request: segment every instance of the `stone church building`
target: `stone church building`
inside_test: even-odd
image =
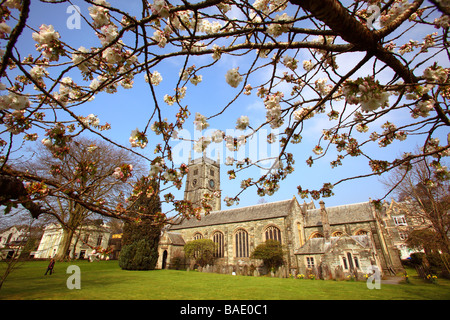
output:
[[[282,244],[285,251],[285,261],[280,276],[295,275],[302,274],[306,276],[312,274],[323,279],[344,278],[350,275],[361,277],[373,266],[378,267],[382,274],[391,274],[402,270],[399,254],[387,232],[391,219],[387,218],[385,206],[378,210],[370,201],[366,202],[333,207],[326,207],[324,202],[320,201],[320,207],[316,208],[313,202],[300,204],[294,195],[291,199],[226,210],[221,210],[219,197],[213,204],[213,211],[207,215],[202,214],[201,219],[184,219],[166,229],[160,240],[158,268],[193,267],[192,262],[186,261],[183,251],[184,244],[195,239],[211,239],[217,244],[214,265],[209,267],[209,271],[223,273],[251,274],[256,270],[260,275],[269,272],[264,268],[262,260],[251,259],[250,255],[257,246],[269,239],[277,240]],[[212,192],[220,190],[220,163],[208,158],[204,156],[194,160],[189,159],[189,170],[186,182],[185,199],[194,201],[200,199],[204,192]]]

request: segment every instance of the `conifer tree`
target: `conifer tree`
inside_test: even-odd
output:
[[[132,207],[133,211],[131,214],[135,217],[135,221],[126,221],[124,224],[122,242],[122,248],[119,260],[119,264],[122,269],[129,270],[154,270],[158,259],[158,246],[162,225],[158,220],[158,214],[161,210],[158,185],[155,180],[144,177],[138,183],[139,186],[134,190],[140,190],[130,198],[135,201]],[[146,190],[146,192],[142,192],[141,190]]]

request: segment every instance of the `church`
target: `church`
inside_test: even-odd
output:
[[[280,241],[285,252],[284,263],[278,276],[285,277],[289,275],[313,275],[317,278],[326,279],[353,277],[362,277],[375,267],[385,276],[402,270],[399,252],[393,243],[392,238],[388,231],[392,220],[387,211],[387,205],[377,209],[371,201],[327,208],[322,200],[318,209],[313,202],[300,204],[294,195],[292,198],[281,201],[225,210],[221,210],[221,198],[214,199],[212,204],[213,210],[209,215],[202,214],[200,219],[183,219],[166,229],[160,238],[158,268],[194,268],[193,264],[184,257],[183,246],[189,241],[200,239],[210,239],[216,243],[214,266],[207,266],[210,272],[247,275],[266,274],[271,271],[264,268],[263,261],[249,258],[251,254],[258,245],[270,239]],[[220,190],[220,163],[204,156],[193,160],[189,159],[188,171],[184,196],[185,200],[198,201],[205,192],[214,192]]]

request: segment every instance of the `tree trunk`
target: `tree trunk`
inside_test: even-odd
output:
[[[70,228],[63,228],[63,236],[60,245],[58,246],[58,250],[55,257],[55,260],[60,261],[68,260],[70,259],[69,255],[70,251],[70,244],[71,244],[74,233],[72,229]]]

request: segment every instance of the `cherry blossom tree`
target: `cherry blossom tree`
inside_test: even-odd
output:
[[[13,166],[14,152],[21,143],[44,143],[57,158],[69,153],[69,143],[75,136],[91,134],[140,156],[151,164],[150,177],[160,183],[165,201],[171,203],[179,216],[197,216],[202,208],[209,210],[208,199],[218,194],[206,194],[199,204],[175,198],[170,188],[180,189],[187,170],[186,164],[174,164],[172,139],[186,139],[178,135],[192,120],[197,130],[205,133],[211,121],[233,110],[244,97],[255,96],[264,104],[265,120],[258,122],[244,115],[209,134],[190,141],[198,153],[212,145],[223,142],[231,152],[243,148],[250,139],[264,130],[278,130],[267,135],[267,143],[280,142],[279,154],[272,158],[272,165],[261,176],[242,180],[240,191],[224,198],[228,205],[238,202],[240,194],[249,188],[261,196],[270,195],[279,190],[280,182],[295,170],[292,149],[301,143],[305,127],[319,117],[326,117],[328,122],[311,153],[304,161],[310,166],[335,150],[338,156],[329,163],[333,167],[344,165],[346,158],[359,157],[366,160],[372,173],[347,177],[338,181],[324,181],[321,188],[311,191],[307,185],[298,185],[298,195],[315,199],[333,195],[333,187],[351,179],[381,174],[398,167],[408,170],[410,161],[432,156],[431,165],[442,170],[439,159],[449,155],[449,139],[445,139],[450,125],[448,98],[450,92],[448,31],[450,23],[450,4],[448,0],[421,1],[397,0],[346,1],[328,0],[257,0],[248,2],[228,0],[180,1],[141,1],[140,16],[129,14],[126,3],[114,6],[104,0],[87,1],[90,13],[79,12],[90,33],[84,29],[85,37],[97,37],[101,45],[93,47],[75,47],[50,24],[29,25],[28,20],[33,14],[29,0],[1,0],[0,37],[2,41],[0,116],[2,127],[0,144],[2,148],[0,172],[2,183],[32,182],[36,187],[20,193],[9,192],[2,195],[1,204],[22,203],[33,207],[36,216],[40,213],[36,201],[49,187],[61,188],[56,181],[21,171]],[[108,130],[117,124],[103,123],[96,115],[84,113],[90,101],[100,94],[117,94],[120,87],[132,90],[135,82],[146,81],[151,97],[147,125],[130,131],[129,144],[120,144],[108,135]],[[225,57],[242,58],[243,63],[220,76],[233,92],[227,103],[212,108],[208,114],[202,114],[185,102],[191,91],[208,81],[207,72],[215,69]],[[126,218],[134,196],[150,190],[136,190],[125,203],[112,210],[67,189],[67,195],[86,209],[108,216]],[[367,150],[371,144],[385,149],[395,141],[402,141],[412,137],[420,140],[421,148],[417,153],[412,150],[393,159],[381,158]],[[248,168],[260,166],[262,159],[237,159],[227,158],[229,179],[235,179]],[[174,76],[163,72],[162,65],[175,59],[183,63],[171,92],[160,92],[158,86]],[[36,51],[25,52],[17,45],[27,30],[31,30]],[[158,221],[170,222],[168,212],[161,212]],[[226,134],[227,127],[243,132],[236,136]],[[403,114],[403,121],[396,123],[391,114]],[[151,157],[144,150],[155,150]],[[117,176],[125,169],[117,168]],[[70,1],[56,1],[67,5]]]

